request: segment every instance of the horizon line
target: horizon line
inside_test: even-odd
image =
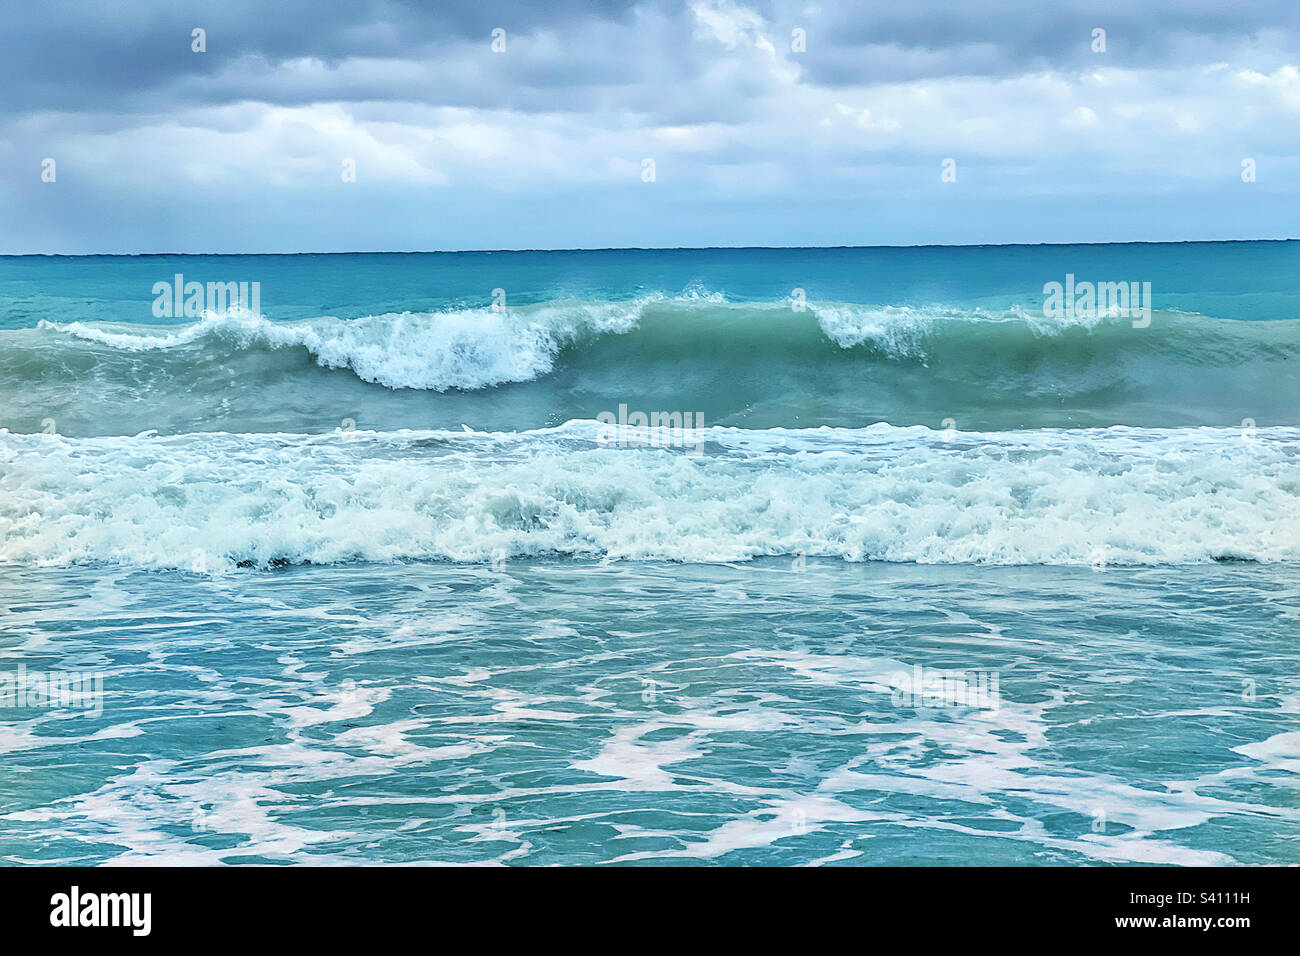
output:
[[[1033,248],[1049,246],[1170,245],[1282,242],[1300,242],[1300,237],[1277,238],[1085,241],[1075,242],[938,243],[847,245],[804,245],[782,246],[751,245],[586,247],[532,248],[392,250],[375,250],[271,252],[152,252],[108,253],[0,253],[0,258],[184,257],[239,256],[414,255],[459,254],[599,252],[651,251],[658,252],[713,251],[796,251],[894,249],[926,249]]]

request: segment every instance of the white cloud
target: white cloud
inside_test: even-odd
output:
[[[1085,106],[1079,106],[1058,121],[1061,126],[1070,130],[1085,130],[1100,126],[1100,121],[1095,111]]]
[[[752,46],[775,56],[775,47],[764,33],[765,24],[761,16],[751,10],[726,0],[692,0],[690,7],[697,20],[720,42],[728,49],[735,49],[741,45]]]

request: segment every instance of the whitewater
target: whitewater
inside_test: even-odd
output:
[[[1300,429],[1263,429],[1248,438],[1233,429],[1127,429],[949,434],[920,427],[790,430],[704,429],[701,457],[668,448],[601,448],[597,422],[573,422],[559,428],[525,433],[338,431],[330,436],[207,434],[73,440],[0,434],[0,558],[44,565],[101,562],[160,568],[409,560],[489,561],[505,557],[548,556],[716,562],[795,554],[863,560],[993,564],[1172,564],[1230,560],[1272,562],[1300,560]]]

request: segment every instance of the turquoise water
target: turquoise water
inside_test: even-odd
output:
[[[0,858],[8,862],[410,862],[831,864],[1300,863],[1300,691],[1299,246],[1292,242],[1169,245],[805,250],[707,250],[262,257],[0,258]],[[1151,282],[1150,325],[1126,315],[1046,316],[1043,284],[1081,280]],[[259,309],[155,316],[153,285],[186,280],[260,283]],[[3,696],[18,673],[95,675],[103,692],[59,704]],[[637,412],[680,414],[673,428],[610,427]]]

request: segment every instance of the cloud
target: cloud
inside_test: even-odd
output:
[[[1138,206],[1181,193],[1207,212],[1200,228],[1215,233],[1278,235],[1279,195],[1294,196],[1300,177],[1300,75],[1295,17],[1289,3],[1262,2],[1234,11],[1204,0],[1133,5],[1119,2],[892,3],[708,0],[546,4],[362,2],[209,5],[125,0],[111,4],[16,7],[0,45],[0,214],[11,226],[0,248],[12,252],[188,249],[415,248],[750,242],[762,223],[765,243],[919,241],[986,241],[1069,239],[1075,200]],[[1181,217],[1153,211],[1129,220],[1192,235]],[[1259,180],[1245,193],[1238,174],[1243,157],[1259,161]],[[940,183],[939,162],[951,156],[961,171],[956,184]],[[40,161],[58,159],[58,182],[41,182]],[[191,31],[205,29],[207,52],[191,51]],[[1141,238],[1117,218],[1109,238]],[[653,185],[640,179],[645,158],[657,164]],[[491,35],[506,30],[506,52],[493,52]],[[1106,51],[1093,50],[1093,29],[1105,29]],[[545,225],[556,238],[521,242]],[[355,183],[340,176],[345,160],[356,165]]]

